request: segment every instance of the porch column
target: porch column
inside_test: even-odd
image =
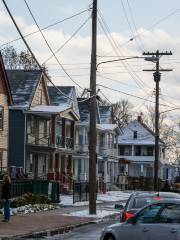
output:
[[[107,183],[107,174],[108,176],[107,169],[107,161],[104,161],[104,183]]]
[[[49,159],[48,174],[48,179],[50,180],[54,180],[55,178],[55,153],[51,153]]]
[[[132,150],[131,156],[134,156],[134,145],[132,145],[131,152]]]
[[[71,132],[72,144],[72,148],[74,148],[75,136],[75,122],[73,121],[71,121]]]
[[[52,114],[51,119],[51,144],[54,146],[56,146],[56,116],[58,115]]]
[[[126,162],[125,168],[125,172],[128,176],[129,167],[127,163]]]
[[[63,147],[66,147],[66,119],[64,118],[62,118],[62,139]]]
[[[141,176],[144,176],[144,166],[145,165],[141,164]]]

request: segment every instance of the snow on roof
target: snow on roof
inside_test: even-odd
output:
[[[57,106],[66,105],[72,108],[78,117],[79,117],[79,112],[77,100],[76,94],[76,90],[74,86],[55,86],[57,87],[52,86],[48,86],[48,90],[51,103],[53,105]],[[57,89],[61,90],[59,91],[59,93]],[[67,95],[69,97],[66,97]],[[62,91],[62,95],[61,93]],[[64,96],[65,94],[66,96]]]
[[[31,103],[33,98],[38,84],[42,73],[40,70],[6,70],[8,79],[9,80],[10,88],[14,104],[14,105],[19,106],[29,107]]]
[[[112,131],[116,129],[117,127],[118,129],[118,125],[116,124],[97,124],[97,128],[100,130],[111,130]]]
[[[47,113],[52,113],[56,114],[57,112],[57,114],[65,111],[69,109],[73,109],[71,107],[66,104],[63,104],[59,106],[55,106],[49,105],[50,106],[45,105],[41,105],[33,107],[29,110],[32,112]]]

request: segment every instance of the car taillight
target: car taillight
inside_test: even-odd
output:
[[[126,212],[124,215],[124,219],[125,221],[129,219],[130,218],[134,217],[135,214],[134,213]]]
[[[156,197],[155,196],[154,200],[158,201],[163,199],[160,197]]]

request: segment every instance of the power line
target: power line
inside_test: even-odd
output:
[[[101,84],[96,84],[99,86],[113,91],[118,92],[125,95],[133,97],[139,99],[147,101],[152,103],[156,103],[155,102],[142,97],[141,97],[128,93],[115,89]],[[159,105],[167,107],[171,108],[173,107],[165,104],[161,104]]]
[[[41,31],[45,30],[61,23],[71,19],[80,15],[90,10],[90,8],[89,8],[85,10],[84,10],[73,15],[64,19],[58,21],[47,26],[43,28],[41,28]],[[21,37],[20,37],[2,44],[1,46],[0,44],[0,47],[2,47],[6,45],[10,44],[19,40],[21,40]],[[24,35],[24,38],[28,37],[37,33],[39,33],[39,30],[35,31],[34,31]]]
[[[57,87],[56,86],[53,82],[49,77],[36,58],[30,47],[25,39],[22,34],[17,24],[8,7],[5,1],[6,0],[2,0],[5,7],[10,17],[16,28],[16,29],[20,35],[24,43],[31,55],[35,61],[40,70],[42,71],[45,76],[51,83],[56,89],[58,93],[59,93],[66,98],[70,99],[70,100],[74,101],[75,100],[70,97],[66,95]]]
[[[135,20],[133,13],[132,8],[130,4],[129,0],[125,0],[127,1],[127,3],[129,10],[130,14],[134,27],[136,33],[138,34],[138,31]],[[136,38],[140,40],[139,41],[142,47],[143,51],[144,51],[145,48],[141,38],[139,35],[139,38]]]
[[[130,22],[129,18],[127,14],[126,9],[124,5],[123,0],[121,0],[121,3],[125,17],[128,24],[131,32],[132,34],[133,36],[134,34],[134,32]],[[142,53],[143,51],[143,49],[140,45],[137,40],[137,37],[135,40],[137,45],[139,48]]]
[[[104,19],[102,14],[99,9],[99,14],[103,24],[102,25],[100,20],[100,24],[102,28],[105,33],[105,35],[109,38],[107,39],[111,38],[110,42],[113,49],[116,55],[121,55],[122,58],[123,56],[123,55],[120,50],[119,47],[119,46],[116,42],[111,35],[110,30],[107,24]],[[144,85],[145,85],[143,81],[139,78],[139,76],[135,73],[134,72],[132,68],[127,61],[123,62],[121,63],[125,66],[126,70],[128,65],[130,71],[129,73],[132,78],[137,84],[138,86],[139,84],[139,87],[143,89]],[[106,32],[106,30],[109,34],[109,37]],[[103,23],[105,27],[105,28],[104,30]],[[127,66],[125,65],[127,64]]]
[[[56,54],[61,50],[68,44],[66,43],[69,43],[72,38],[83,28],[90,19],[92,17],[88,17],[82,25],[68,38],[63,44],[63,45],[54,52]],[[53,54],[45,60],[42,64],[46,64],[54,55]]]
[[[49,49],[59,65],[67,76],[68,76],[69,79],[80,88],[82,89],[84,88],[80,86],[77,82],[72,79],[72,78],[60,62],[59,60],[52,49],[50,45],[45,36],[41,30],[32,12],[26,0],[24,0],[25,3],[28,9],[30,14],[34,21],[42,36]]]

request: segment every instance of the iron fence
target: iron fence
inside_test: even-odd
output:
[[[88,201],[89,199],[89,183],[87,182],[74,182],[73,187],[73,203],[78,202],[84,201]]]
[[[51,202],[59,202],[59,183],[55,181],[39,180],[32,180],[26,179],[28,180],[21,179],[19,180],[13,180],[11,184],[11,198],[13,198],[21,196],[26,193],[42,194],[43,195],[47,196]],[[3,182],[1,180],[0,183],[0,196],[2,192],[2,186]]]

